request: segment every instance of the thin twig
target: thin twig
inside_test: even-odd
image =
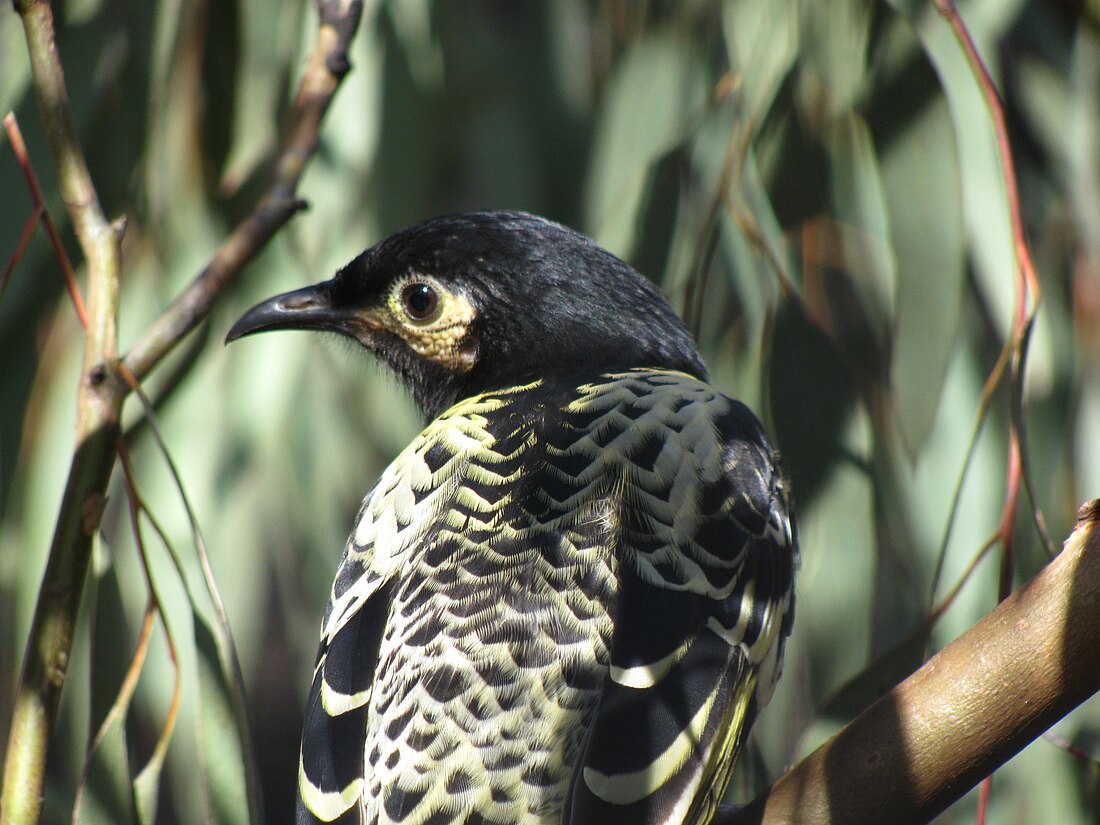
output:
[[[40,218],[46,231],[56,259],[61,268],[74,310],[83,329],[88,329],[88,313],[70,260],[66,252],[58,230],[48,210],[45,198],[26,149],[22,134],[13,112],[4,117],[3,123],[13,150],[24,176],[35,207],[35,218]],[[12,270],[22,252],[23,243],[11,264]],[[5,271],[5,283],[10,274]]]
[[[1041,301],[1041,289],[1034,267],[1024,229],[1018,186],[1002,101],[991,76],[953,0],[934,0],[937,10],[949,24],[967,58],[991,115],[1002,174],[1004,178],[1015,255],[1012,376],[1014,388],[1020,389],[1026,364],[1025,338]],[[1016,509],[1016,501],[1025,465],[1019,424],[1022,420],[1022,405],[1018,416],[1013,414],[1010,434],[1009,477],[1006,484],[1006,498],[1001,518],[1002,537],[1006,544],[1006,567],[1010,567],[1011,535]]]
[[[1024,232],[1018,187],[1002,102],[992,78],[953,0],[934,0],[937,10],[949,24],[965,54],[978,83],[992,118],[1002,173],[1004,178],[1016,261],[1014,284],[1014,309],[1012,331],[1011,383],[1013,396],[1021,399],[1019,404],[1011,404],[1005,495],[999,527],[1002,550],[998,592],[998,598],[1003,600],[1010,592],[1014,575],[1013,538],[1021,484],[1026,465],[1022,436],[1023,422],[1022,382],[1026,366],[1026,337],[1041,299],[1041,291]],[[992,784],[992,775],[983,780],[979,799],[977,824],[984,825]],[[1045,544],[1049,544],[1041,512],[1028,484],[1036,524]]]
[[[42,215],[41,210],[35,208],[25,222],[16,248],[5,267],[0,279],[0,297],[2,297],[22,257],[32,238]]]
[[[83,767],[77,785],[71,818],[72,825],[77,825],[81,820],[81,816],[84,793],[90,775],[94,757],[111,729],[124,723],[127,712],[138,683],[147,654],[158,611],[155,599],[151,594],[147,600],[137,644],[124,678],[116,697],[87,750]]]
[[[321,121],[341,80],[350,68],[346,50],[358,25],[362,9],[361,0],[324,0],[319,3],[321,25],[290,115],[290,125],[276,165],[275,177],[256,209],[237,226],[221,245],[209,263],[138,340],[124,359],[126,365],[140,381],[185,336],[207,316],[215,300],[278,231],[307,204],[295,195],[307,162],[315,150]]]
[[[1079,763],[1084,766],[1088,766],[1095,770],[1100,769],[1100,758],[1052,731],[1048,731],[1043,734],[1043,738],[1053,745],[1069,754]]]
[[[153,751],[138,776],[154,770],[159,771],[164,761],[169,743],[177,721],[182,701],[182,674],[177,647],[163,609],[163,604],[156,587],[140,527],[140,515],[145,514],[162,543],[171,550],[167,535],[155,518],[139,492],[128,449],[124,440],[119,441],[119,457],[130,505],[133,528],[147,590],[159,616],[166,641],[168,654],[173,670],[173,689],[171,701]]]
[[[124,379],[141,402],[154,440],[170,473],[189,522],[207,596],[213,608],[216,625],[216,641],[221,667],[228,683],[229,700],[233,708],[233,721],[237,725],[240,739],[244,742],[249,740],[248,717],[243,690],[243,677],[225,607],[214,579],[197,515],[186,492],[182,478],[169,449],[160,432],[151,402],[126,366],[121,363],[120,371]],[[248,791],[249,821],[255,825],[261,821],[258,770],[252,753],[245,747],[242,753],[244,775]],[[147,508],[143,508],[160,535],[172,558],[194,612],[200,614],[199,602],[182,565],[167,538]]]
[[[1011,346],[1007,342],[1001,352],[983,387],[973,430],[954,491],[932,578],[929,595],[930,602],[934,603],[946,558],[947,549],[961,500],[963,486],[976,450],[978,439],[990,408],[994,392],[998,386],[1011,357]],[[990,548],[987,544],[982,551],[982,555]]]
[[[975,74],[992,117],[999,157],[1005,181],[1019,279],[1017,283],[1016,322],[1017,328],[1021,328],[1028,312],[1026,298],[1029,291],[1033,298],[1033,309],[1041,300],[1041,290],[1034,268],[1025,236],[1017,182],[1003,106],[994,82],[953,0],[935,0],[936,9],[948,22],[965,53],[972,70]]]
[[[122,221],[111,223],[104,218],[72,123],[62,67],[56,49],[52,10],[48,0],[13,0],[25,30],[36,95],[61,192],[87,264],[87,326],[83,372],[79,390],[75,452],[30,631],[9,734],[0,805],[0,825],[32,825],[40,820],[46,758],[63,686],[94,534],[100,523],[120,435],[121,406],[131,388],[119,378],[116,325]],[[139,341],[125,363],[140,380],[208,313],[214,299],[287,220],[303,205],[294,194],[306,163],[315,149],[320,123],[339,84],[349,69],[347,50],[361,17],[362,0],[317,0],[321,23],[313,53],[303,77],[272,186],[253,212],[223,245],[212,262]],[[67,260],[58,241],[54,247],[63,271]]]

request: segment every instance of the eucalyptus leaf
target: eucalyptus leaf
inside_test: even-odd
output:
[[[891,379],[902,437],[912,459],[918,452],[935,419],[950,357],[957,345],[966,254],[957,151],[949,110],[943,100],[936,100],[913,118],[904,132],[896,135],[882,155],[883,178],[890,217],[890,239],[898,274]]]
[[[130,786],[130,764],[126,736],[126,723],[130,706],[129,697],[119,695],[131,660],[117,654],[120,648],[133,655],[116,568],[102,546],[98,545],[94,551],[95,607],[92,632],[90,742],[94,739],[110,716],[110,722],[90,759],[79,822],[85,825],[100,822],[110,822],[125,825],[134,822],[134,802]]]
[[[993,319],[1003,335],[1007,336],[1011,314],[1013,274],[1016,261],[1011,232],[1006,186],[997,147],[992,116],[981,90],[979,80],[955,34],[944,20],[928,5],[913,21],[914,29],[940,79],[954,129],[963,199],[963,214],[971,258],[993,310]]]
[[[890,255],[886,197],[876,149],[871,133],[865,121],[853,112],[839,117],[827,134],[827,147],[832,167],[832,193],[835,212],[831,245],[840,259],[824,261],[840,271],[853,289],[876,345],[885,351],[893,321],[897,274],[896,260]]]
[[[606,104],[597,127],[593,150],[593,173],[587,196],[589,224],[596,228],[595,239],[620,255],[629,255],[635,243],[635,214],[641,204],[652,166],[666,153],[683,140],[700,111],[707,92],[706,67],[697,49],[691,47],[682,34],[671,27],[650,33],[625,55],[608,88]]]
[[[750,128],[758,128],[773,103],[781,85],[794,64],[799,49],[799,3],[788,0],[775,0],[761,3],[756,0],[739,0],[724,4],[723,28],[730,55],[731,81],[739,102],[739,115]]]
[[[133,780],[133,791],[135,803],[137,822],[141,825],[156,825],[164,763],[164,757],[158,752],[150,759]]]
[[[804,79],[811,81],[803,90],[803,94],[812,93],[819,97],[811,105],[827,118],[841,116],[853,109],[863,91],[868,76],[866,63],[871,24],[875,4],[864,0],[834,0],[828,3],[799,3],[802,16],[800,24],[805,35],[801,40],[802,52],[800,57],[807,70]]]
[[[234,686],[225,666],[217,631],[196,610],[193,626],[197,656],[199,693],[198,702],[198,721],[202,763],[210,813],[213,821],[227,825],[258,825],[259,819],[253,815],[250,803],[249,785],[245,770],[246,763],[239,734],[241,725],[240,708],[233,695],[240,688]]]

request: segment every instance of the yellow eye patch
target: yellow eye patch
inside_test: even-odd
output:
[[[473,367],[477,358],[476,343],[468,337],[469,326],[478,313],[465,296],[451,291],[430,276],[410,275],[395,282],[386,299],[386,313],[382,321],[386,329],[402,338],[415,353],[456,371],[466,372]]]

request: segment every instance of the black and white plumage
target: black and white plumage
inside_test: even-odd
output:
[[[775,687],[792,618],[797,539],[775,457],[760,424],[746,407],[711,388],[695,343],[655,288],[624,263],[572,230],[523,213],[489,212],[440,218],[405,229],[364,253],[326,283],[276,297],[251,309],[232,329],[228,339],[273,328],[324,329],[355,337],[398,373],[430,421],[426,428],[393,462],[366,497],[345,550],[326,611],[301,747],[298,823],[503,823],[586,825],[708,823],[752,721]]]

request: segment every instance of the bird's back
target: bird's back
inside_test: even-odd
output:
[[[326,616],[302,749],[300,822],[429,823],[512,823],[613,822],[612,813],[639,823],[705,821],[721,789],[743,728],[756,707],[757,671],[773,658],[760,689],[770,691],[786,625],[794,544],[770,453],[751,413],[683,372],[639,370],[562,387],[538,382],[464,400],[435,420],[391,465],[365,500],[338,575]],[[740,470],[751,489],[733,491]]]

